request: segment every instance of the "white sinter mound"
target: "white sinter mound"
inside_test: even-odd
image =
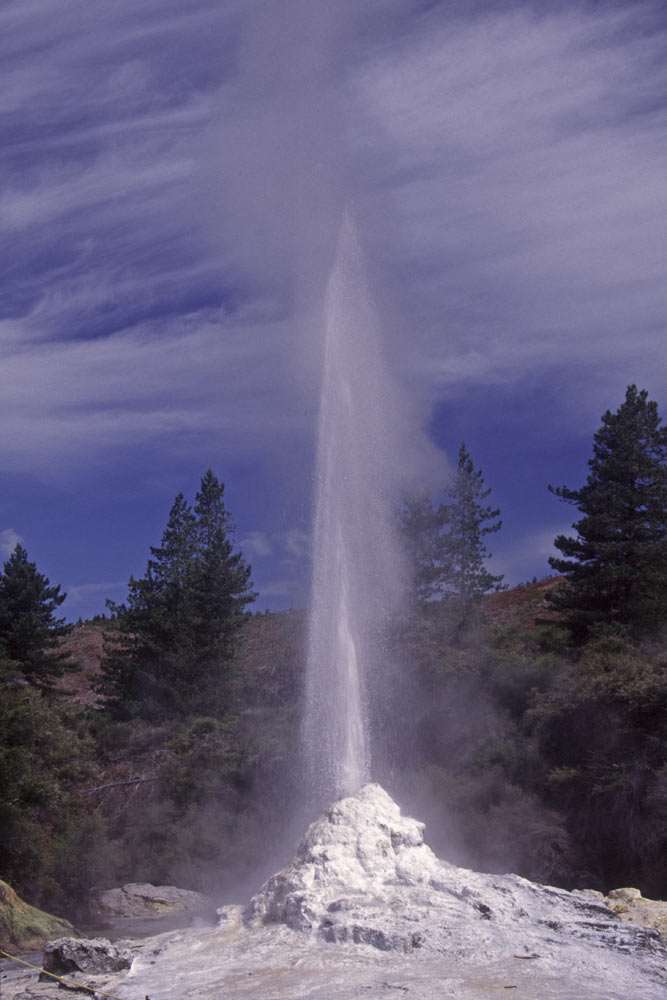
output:
[[[246,907],[223,907],[217,929],[174,932],[134,946],[136,956],[131,972],[97,987],[124,1000],[146,995],[153,1000],[286,1000],[377,1000],[399,994],[419,1000],[499,1000],[510,995],[538,1000],[663,1000],[667,995],[667,952],[656,932],[622,922],[592,893],[568,891],[537,885],[519,877],[479,874],[439,861],[423,841],[423,824],[402,816],[397,806],[379,785],[372,784],[329,807],[308,830],[291,865],[272,877]]]
[[[282,922],[296,930],[315,932],[327,941],[370,944],[382,950],[411,951],[418,948],[458,956],[494,957],[508,951],[523,955],[544,954],[585,943],[597,949],[642,953],[655,952],[658,970],[666,957],[656,932],[622,922],[592,894],[578,893],[538,885],[516,875],[486,875],[460,868],[439,860],[423,840],[424,824],[402,816],[398,806],[378,784],[368,784],[355,795],[335,802],[308,828],[291,865],[271,878],[245,911],[246,922]]]

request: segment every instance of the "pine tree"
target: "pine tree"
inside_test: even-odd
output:
[[[484,564],[491,556],[484,543],[484,538],[500,530],[502,523],[499,509],[483,504],[492,491],[486,488],[481,470],[476,470],[464,442],[459,447],[457,470],[448,492],[448,503],[440,508],[440,517],[446,530],[441,536],[441,561],[446,570],[445,581],[449,593],[455,596],[463,606],[467,607],[479,600],[485,593],[506,589],[502,583],[503,575],[493,575]]]
[[[224,487],[209,469],[202,479],[194,511],[180,492],[173,503],[160,547],[152,547],[145,575],[139,580],[130,577],[127,604],[110,606],[118,625],[118,633],[111,635],[103,665],[100,686],[108,711],[120,717],[140,716],[151,718],[223,711],[227,684],[227,669],[238,631],[247,617],[246,606],[254,600],[249,568],[240,552],[235,552],[231,536],[235,526],[224,504]]]
[[[145,575],[138,580],[131,575],[128,585],[128,595],[126,604],[107,603],[118,629],[108,637],[99,688],[105,699],[107,708],[119,716],[158,715],[165,712],[165,705],[175,699],[175,676],[185,668],[182,648],[188,575],[195,556],[193,511],[181,492],[174,500],[159,547],[151,547]]]
[[[60,592],[60,586],[52,586],[47,578],[37,571],[36,564],[29,561],[26,549],[18,544],[4,565],[0,580],[0,656],[13,663],[33,685],[44,688],[52,687],[54,679],[62,675],[65,671],[78,668],[75,663],[69,662],[70,653],[57,650],[61,639],[72,627],[65,625],[65,619],[57,619],[54,614],[67,595]]]
[[[214,657],[219,651],[224,655],[231,651],[238,623],[244,620],[244,608],[255,595],[251,593],[250,569],[239,552],[234,551],[230,535],[236,528],[224,504],[224,487],[209,469],[201,482],[195,505],[195,542],[199,557],[193,566],[190,582],[190,594],[194,626],[197,631],[200,648]]]
[[[607,627],[637,636],[663,629],[667,604],[667,429],[662,427],[656,404],[633,384],[627,388],[625,400],[615,414],[608,410],[602,417],[602,426],[594,436],[593,456],[589,461],[590,472],[585,485],[578,490],[548,487],[560,499],[577,507],[584,516],[573,525],[577,537],[558,536],[553,544],[566,558],[550,557],[551,566],[567,577],[565,585],[552,595],[553,602],[564,614],[575,641],[585,641],[592,632]]]
[[[484,537],[501,529],[500,510],[482,503],[492,492],[485,486],[482,472],[475,469],[466,445],[461,443],[456,472],[447,492],[447,501],[436,508],[428,493],[409,499],[399,514],[400,523],[413,566],[414,585],[418,597],[423,600],[439,597],[457,601],[464,611],[488,592],[502,590],[502,575],[491,574],[484,564],[490,556],[484,543]]]

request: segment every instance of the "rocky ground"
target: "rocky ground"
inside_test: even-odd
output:
[[[291,865],[271,878],[246,907],[223,907],[216,928],[174,931],[140,942],[125,942],[133,957],[129,971],[100,973],[98,969],[70,974],[84,984],[121,1000],[218,1000],[223,997],[253,1000],[350,1000],[357,997],[474,998],[492,1000],[516,989],[516,996],[544,1000],[662,1000],[667,993],[667,950],[658,931],[626,922],[609,905],[625,910],[637,897],[607,901],[595,893],[567,891],[538,885],[513,875],[499,876],[475,873],[438,860],[423,842],[423,825],[401,815],[397,806],[378,785],[368,785],[354,796],[332,804],[308,830]],[[57,985],[39,982],[34,975],[3,982],[2,1000],[24,1000],[56,996]]]

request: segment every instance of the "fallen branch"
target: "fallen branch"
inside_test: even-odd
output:
[[[92,794],[92,793],[117,787],[152,782],[156,780],[156,775],[150,775],[152,776],[120,780],[120,781],[111,782],[82,790],[81,794]]]

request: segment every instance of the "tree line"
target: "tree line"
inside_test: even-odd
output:
[[[580,488],[551,487],[552,494],[579,511],[572,535],[558,535],[550,565],[559,575],[542,590],[549,611],[521,624],[494,623],[486,617],[482,588],[495,589],[500,581],[481,578],[478,593],[463,590],[447,559],[451,514],[420,501],[414,572],[425,599],[394,637],[403,662],[410,662],[422,692],[416,727],[393,738],[411,750],[400,794],[432,804],[429,828],[442,838],[434,844],[451,861],[497,871],[510,870],[549,884],[605,890],[631,884],[653,898],[667,897],[667,676],[665,655],[667,596],[667,432],[646,392],[631,384],[619,409],[606,411],[595,435],[587,480]],[[467,501],[473,522],[492,530],[498,524],[498,511],[484,507],[486,492],[461,452],[458,474],[468,476],[468,496],[476,494],[477,509]],[[481,532],[473,556],[485,556]]]
[[[214,852],[211,839],[212,822],[203,821],[207,809],[221,814],[243,812],[243,785],[248,782],[255,760],[235,726],[241,696],[231,674],[235,645],[254,597],[249,566],[233,542],[234,523],[224,501],[224,487],[210,469],[203,476],[192,507],[180,492],[172,505],[160,545],[152,548],[143,577],[129,580],[127,601],[109,605],[110,617],[105,619],[105,651],[97,684],[98,707],[91,711],[79,708],[68,696],[66,679],[80,668],[61,644],[73,627],[56,614],[67,596],[40,573],[22,545],[15,546],[0,575],[0,877],[34,901],[76,914],[84,905],[90,885],[112,879],[129,881],[138,873],[164,881],[178,856],[202,859]],[[100,786],[104,801],[95,799]],[[191,871],[180,880],[193,880]]]
[[[480,842],[479,861],[505,843],[510,856],[513,824],[529,828],[537,816],[534,844],[549,840],[548,854],[576,855],[590,885],[594,859],[606,858],[599,880],[650,870],[647,884],[667,885],[659,858],[667,852],[660,820],[667,817],[667,692],[663,659],[667,580],[667,438],[654,401],[632,384],[617,412],[606,411],[594,439],[587,480],[581,488],[549,487],[557,498],[579,510],[573,536],[559,535],[551,567],[564,578],[548,594],[555,616],[519,640],[505,631],[484,629],[485,596],[504,589],[502,577],[488,570],[487,540],[501,529],[500,514],[464,443],[460,447],[456,469],[441,504],[426,494],[406,499],[397,515],[412,565],[415,601],[407,641],[419,644],[405,660],[415,664],[413,684],[431,692],[409,765],[468,830],[468,843]],[[0,876],[41,902],[80,899],[86,886],[114,871],[117,878],[166,878],[179,858],[238,858],[242,852],[230,831],[223,856],[207,832],[222,814],[233,830],[236,816],[259,800],[259,778],[287,756],[298,699],[298,640],[284,653],[271,650],[285,683],[264,693],[241,675],[235,653],[254,599],[250,566],[233,542],[234,524],[224,500],[224,485],[208,470],[191,505],[180,492],[173,502],[159,546],[151,547],[144,576],[130,579],[125,603],[110,604],[96,710],[80,710],[55,687],[60,677],[77,666],[60,646],[70,627],[57,615],[66,596],[40,572],[19,544],[0,572]],[[118,774],[153,788],[152,798],[93,810],[80,790],[113,783]],[[265,732],[256,739],[241,722],[244,708],[252,704]],[[473,710],[487,722],[462,738],[457,720]],[[539,878],[547,862],[525,851],[523,874]],[[555,864],[555,881],[575,882],[574,863]],[[482,830],[494,830],[494,844],[483,840]],[[569,837],[573,848],[553,848]]]
[[[251,568],[233,542],[234,522],[224,503],[224,486],[210,469],[203,475],[193,508],[179,492],[171,508],[160,546],[151,547],[145,574],[139,579],[130,576],[126,603],[106,602],[115,623],[115,638],[105,657],[100,691],[105,709],[120,718],[191,714],[205,706],[219,712],[224,704],[224,664],[228,662],[238,633],[256,596],[252,589]],[[647,392],[631,384],[617,412],[606,411],[594,439],[587,481],[580,489],[548,486],[555,497],[577,508],[582,516],[573,526],[576,536],[559,535],[553,543],[563,557],[549,557],[549,565],[564,577],[564,583],[550,598],[577,644],[603,631],[639,636],[661,629],[667,607],[667,432]],[[464,614],[486,594],[504,589],[503,576],[490,573],[485,539],[501,529],[500,511],[486,502],[491,492],[462,442],[456,468],[443,503],[436,506],[428,493],[406,498],[397,516],[411,561],[415,596],[422,601],[441,599],[457,602]],[[0,654],[36,686],[47,688],[68,668],[67,656],[57,648],[70,627],[55,613],[67,596],[39,572],[22,545],[18,544],[0,573]]]
[[[667,610],[667,429],[662,426],[656,403],[633,384],[627,388],[625,400],[616,412],[605,411],[600,429],[595,433],[587,480],[580,489],[548,486],[553,495],[578,509],[582,517],[573,525],[575,536],[558,535],[553,544],[563,556],[549,557],[549,565],[564,577],[564,583],[549,597],[577,646],[600,634],[628,635],[637,638],[662,631]],[[408,499],[400,512],[400,522],[411,558],[415,593],[422,600],[445,599],[457,603],[464,616],[485,594],[503,589],[502,575],[493,575],[484,565],[490,557],[484,539],[501,529],[500,511],[485,503],[490,493],[480,470],[476,470],[464,442],[459,448],[458,463],[444,503],[435,506],[428,492]]]

